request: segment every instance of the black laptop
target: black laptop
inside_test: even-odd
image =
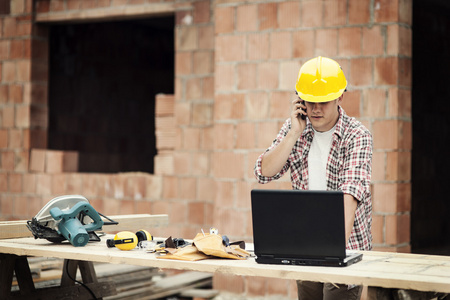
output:
[[[347,266],[362,260],[362,254],[352,251],[346,251],[343,192],[337,191],[314,191],[292,190],[251,190],[254,248],[257,263],[269,264],[303,265],[316,266]]]

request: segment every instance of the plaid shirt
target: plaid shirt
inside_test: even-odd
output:
[[[371,250],[372,246],[371,226],[372,222],[372,205],[370,188],[372,157],[372,135],[359,121],[346,115],[343,109],[339,106],[339,118],[333,136],[331,149],[326,168],[327,190],[339,190],[351,195],[358,201],[353,229],[347,245],[347,249]],[[271,177],[261,175],[261,165],[264,154],[278,145],[287,134],[291,127],[290,117],[284,124],[276,138],[268,149],[260,155],[256,162],[254,172],[259,182],[263,184],[281,178],[290,168],[292,189],[308,190],[308,155],[314,135],[311,123],[307,120],[306,128],[294,146],[286,163],[279,173]]]

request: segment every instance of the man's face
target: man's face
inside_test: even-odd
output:
[[[307,115],[314,129],[319,132],[324,132],[328,131],[333,128],[337,121],[339,117],[338,106],[342,101],[343,95],[337,99],[332,101],[320,103],[316,103],[304,101],[307,108]]]

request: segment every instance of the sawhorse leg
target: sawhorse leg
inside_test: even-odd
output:
[[[11,290],[14,271],[15,271],[16,276],[20,290],[20,295],[30,295],[35,292],[35,288],[28,262],[27,257],[25,256],[19,256],[11,254],[0,254],[0,295],[11,295]]]
[[[106,296],[117,295],[116,286],[114,282],[99,282],[92,262],[73,260],[64,260],[63,273],[60,286],[40,289],[35,288],[28,262],[27,257],[10,254],[0,254],[0,293],[1,299],[24,299],[28,300],[37,299],[47,299],[51,300],[63,298],[66,299],[101,299]],[[84,286],[76,285],[71,278],[76,279],[77,268],[79,268]],[[11,292],[12,283],[14,272],[15,272],[20,291],[16,292]]]

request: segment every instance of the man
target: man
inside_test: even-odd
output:
[[[372,246],[371,226],[372,220],[372,210],[370,186],[372,157],[372,137],[370,132],[357,120],[346,115],[341,105],[347,82],[343,72],[338,63],[331,59],[323,57],[317,57],[306,62],[300,69],[296,86],[297,99],[292,101],[290,118],[287,119],[273,143],[256,161],[255,174],[260,183],[266,183],[280,178],[290,169],[292,189],[313,190],[339,190],[344,192],[345,221],[347,249],[371,250]],[[362,287],[311,282],[299,281],[298,286],[299,299],[360,299]]]

